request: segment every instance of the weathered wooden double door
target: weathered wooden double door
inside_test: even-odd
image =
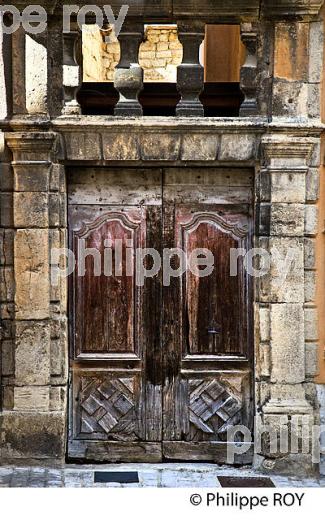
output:
[[[236,255],[236,248],[250,249],[251,243],[252,171],[243,169],[200,169],[196,168],[138,169],[72,168],[69,173],[69,227],[70,245],[76,257],[76,268],[70,279],[70,400],[69,457],[95,461],[126,461],[197,460],[225,461],[229,426],[240,424],[251,428],[252,404],[251,325],[250,281],[244,266],[244,255]],[[210,251],[210,269],[194,261],[199,258],[206,264],[202,249]],[[162,264],[158,272],[152,256],[157,252]],[[184,274],[180,274],[186,256],[187,264]],[[175,248],[182,250],[185,256],[173,253]],[[87,249],[83,263],[81,245]],[[142,276],[144,267],[149,276]]]

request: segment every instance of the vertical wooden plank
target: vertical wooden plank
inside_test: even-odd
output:
[[[160,441],[162,437],[162,361],[161,338],[161,331],[162,317],[161,313],[162,297],[162,270],[156,276],[146,278],[144,290],[143,342],[146,350],[145,359],[145,370],[144,377],[146,390],[145,397],[145,404],[146,440],[151,441]],[[161,206],[152,206],[147,208],[147,224],[146,247],[154,249],[161,255],[162,249],[162,213]],[[153,266],[149,254],[145,260],[145,266],[148,270]]]
[[[182,416],[187,410],[182,407],[181,376],[181,333],[182,329],[181,308],[181,277],[175,277],[170,279],[170,286],[164,285],[163,290],[163,322],[162,326],[163,340],[163,369],[164,373],[163,400],[164,405],[163,412],[163,438],[167,440],[176,440],[181,438],[182,430]],[[172,248],[176,247],[175,234],[175,206],[172,201],[167,200],[163,200],[163,244],[164,248]],[[174,269],[178,266],[172,259],[172,264]]]

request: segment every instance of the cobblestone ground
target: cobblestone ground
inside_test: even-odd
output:
[[[9,487],[123,487],[159,487],[163,488],[190,487],[196,488],[205,487],[220,487],[218,476],[254,477],[263,475],[259,474],[248,468],[235,469],[223,467],[217,467],[212,464],[158,464],[154,465],[148,464],[113,464],[105,466],[86,466],[68,465],[62,468],[42,467],[0,467],[0,487],[4,488]],[[122,484],[117,482],[105,483],[94,483],[94,471],[138,471],[139,483],[135,484]],[[272,476],[272,480],[276,487],[325,487],[325,477],[318,479],[301,479],[290,477]]]

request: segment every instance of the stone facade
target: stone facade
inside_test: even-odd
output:
[[[58,287],[52,286],[50,277],[51,247],[64,247],[67,241],[66,170],[69,165],[99,165],[107,167],[126,164],[135,166],[170,165],[183,167],[186,175],[186,165],[251,167],[255,172],[255,245],[270,250],[275,247],[281,252],[293,247],[297,253],[293,270],[283,286],[276,283],[276,267],[272,265],[269,275],[256,280],[254,295],[255,349],[255,414],[278,431],[285,423],[292,429],[297,421],[305,421],[310,436],[310,425],[319,423],[324,391],[316,391],[315,376],[318,372],[319,328],[323,324],[317,297],[318,269],[316,243],[323,230],[317,214],[324,201],[319,199],[319,171],[322,161],[321,146],[321,91],[324,35],[323,20],[319,15],[320,1],[263,1],[262,17],[258,20],[259,2],[242,2],[238,0],[211,11],[206,1],[205,21],[230,20],[234,23],[244,22],[242,31],[249,45],[257,39],[257,52],[251,45],[249,56],[242,69],[241,81],[248,100],[246,117],[224,119],[199,117],[157,118],[82,116],[75,97],[80,81],[79,67],[71,41],[78,34],[63,39],[54,19],[48,28],[48,40],[36,42],[29,48],[35,57],[39,45],[41,58],[35,80],[44,96],[29,87],[24,56],[25,40],[20,32],[2,41],[2,55],[7,55],[10,46],[14,76],[10,82],[11,60],[0,60],[1,109],[0,134],[1,239],[0,260],[1,304],[1,455],[2,461],[65,461],[68,421],[67,403],[68,381],[68,338],[67,283],[63,279]],[[273,456],[266,436],[255,454],[255,464],[261,471],[305,474],[317,470],[310,453],[289,453]],[[132,66],[126,65],[119,77],[119,90],[134,78]],[[203,32],[195,26],[189,33],[198,49]],[[188,60],[187,68],[197,73],[199,64]],[[129,31],[134,35],[141,41],[141,30]],[[249,112],[256,103],[257,112],[253,117]],[[129,105],[131,99],[123,99],[122,108]],[[186,43],[184,23],[181,41]],[[137,82],[142,74],[136,66]],[[197,3],[189,0],[189,9]]]

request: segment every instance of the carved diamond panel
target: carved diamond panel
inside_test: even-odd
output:
[[[80,405],[81,434],[87,434],[96,438],[122,438],[133,439],[135,436],[135,411],[134,378],[121,378],[117,379],[103,378],[91,378],[81,378]]]
[[[194,425],[195,429],[207,434],[219,435],[226,432],[229,426],[234,425],[239,423],[241,418],[242,402],[237,396],[232,393],[230,389],[218,380],[189,380],[190,403],[189,406],[189,415],[190,423]]]

